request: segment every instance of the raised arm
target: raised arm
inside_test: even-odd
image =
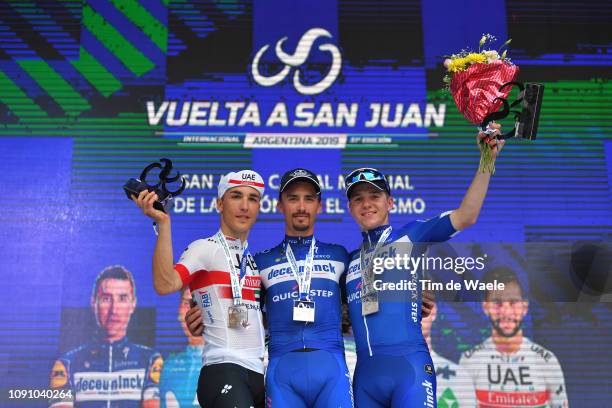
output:
[[[491,174],[487,172],[482,172],[478,171],[472,181],[467,191],[459,208],[453,211],[450,216],[451,223],[456,230],[462,230],[476,223],[486,195],[489,185]],[[499,140],[493,137],[500,134],[501,125],[493,123],[491,127],[497,129],[488,142],[491,149],[493,159],[494,161],[505,144],[505,140]],[[483,133],[479,133],[477,137],[477,142],[488,136]]]
[[[156,292],[161,295],[169,294],[179,291],[183,285],[179,274],[174,270],[173,255],[171,232],[171,224],[169,215],[154,208],[153,203],[159,198],[155,192],[149,192],[145,190],[140,193],[137,199],[132,195],[133,200],[141,210],[157,224],[158,230],[158,235],[154,251],[152,264],[153,274],[153,282]]]

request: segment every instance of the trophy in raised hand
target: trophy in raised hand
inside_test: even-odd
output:
[[[181,178],[181,174],[177,170],[175,176],[170,176],[173,166],[171,160],[162,157],[159,162],[154,162],[145,167],[138,178],[131,178],[122,186],[126,194],[127,198],[131,200],[133,196],[137,197],[143,190],[151,191],[155,191],[158,196],[158,200],[154,203],[153,207],[158,210],[167,213],[170,208],[173,198],[181,194],[186,186],[185,180]],[[150,184],[147,181],[147,175],[154,169],[160,169],[158,176],[157,184]],[[175,190],[169,190],[167,184],[178,182],[180,179],[180,186]]]

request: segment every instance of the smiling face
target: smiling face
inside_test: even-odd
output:
[[[131,282],[126,279],[120,279],[110,278],[100,281],[95,297],[92,300],[92,305],[97,321],[99,327],[105,331],[107,340],[113,342],[122,339],[126,334],[128,325],[136,305],[136,301]]]
[[[260,194],[254,189],[247,186],[240,186],[231,189],[226,192],[221,199],[217,199],[217,207],[221,215],[221,223],[224,231],[235,238],[245,238],[256,220],[260,207]]]
[[[494,329],[497,334],[503,337],[510,338],[515,336],[521,331],[523,320],[528,311],[528,302],[523,299],[520,286],[515,282],[507,282],[505,286],[504,290],[492,291],[488,293],[487,299],[483,304],[483,309],[485,313],[489,318]]]
[[[314,186],[308,182],[296,181],[287,186],[285,190],[281,193],[281,198],[278,203],[277,208],[283,213],[285,220],[285,230],[288,235],[293,236],[307,236],[313,234],[316,217],[322,210],[322,204]]]
[[[393,207],[394,202],[392,197],[368,183],[361,183],[352,187],[351,195],[349,202],[349,211],[362,230],[367,231],[389,223],[389,213]]]

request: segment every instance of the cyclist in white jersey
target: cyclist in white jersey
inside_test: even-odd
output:
[[[264,191],[264,181],[258,173],[248,170],[230,173],[222,177],[219,183],[217,204],[221,217],[221,229],[212,236],[192,242],[182,254],[178,263],[174,266],[169,215],[152,207],[158,196],[153,192],[142,191],[134,200],[144,213],[157,223],[159,231],[153,257],[153,281],[155,290],[162,295],[176,292],[188,285],[196,301],[202,309],[205,326],[204,333],[203,367],[200,373],[197,392],[199,404],[207,408],[264,407],[263,361],[264,347],[264,332],[259,300],[260,278],[255,262],[249,252],[246,240],[259,212],[261,198]]]
[[[460,366],[468,370],[472,377],[476,392],[477,408],[519,408],[533,407],[566,408],[568,404],[563,373],[559,362],[553,353],[524,336],[522,330],[522,322],[528,311],[528,304],[519,281],[514,271],[506,267],[497,267],[486,272],[483,281],[488,283],[496,281],[504,284],[504,290],[487,291],[482,306],[492,325],[492,335],[482,343],[463,354],[460,360]]]
[[[433,323],[437,317],[437,305],[433,302],[433,306],[429,315],[422,318],[421,322],[422,332],[428,346],[435,369],[436,379],[436,396],[438,408],[473,408],[476,404],[474,387],[470,375],[466,369],[438,354],[434,350],[432,346],[431,331]]]

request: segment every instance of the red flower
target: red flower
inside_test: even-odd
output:
[[[519,70],[517,66],[499,60],[486,64],[484,63],[471,65],[467,70],[453,74],[450,86],[450,91],[459,110],[464,116],[468,120],[474,124],[480,125],[483,119],[489,114],[497,111],[502,105],[502,101],[492,102],[496,98],[506,98],[511,91],[511,87],[507,87],[501,92],[497,91],[501,86],[508,82],[514,81],[518,74]]]

